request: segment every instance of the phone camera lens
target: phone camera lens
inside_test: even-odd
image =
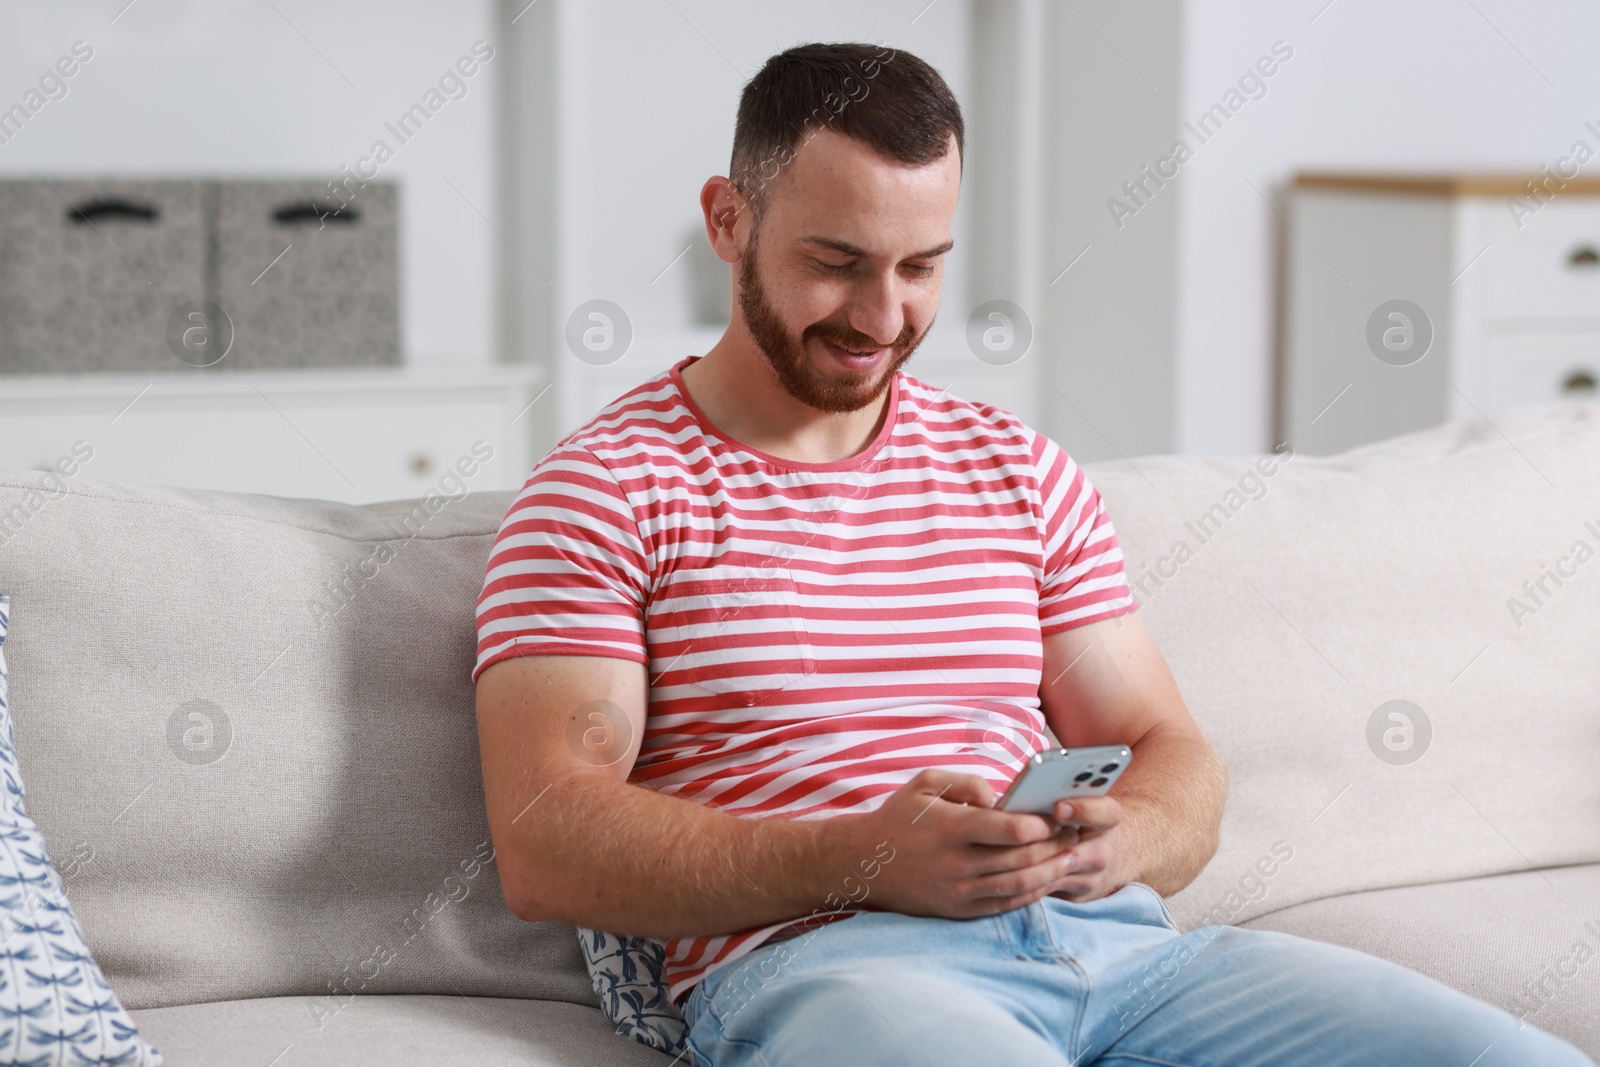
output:
[[[1117,770],[1119,764],[1115,763],[1108,763],[1101,768],[1101,772],[1104,774],[1109,774]]]
[[[1091,783],[1091,787],[1097,788],[1106,784],[1108,779],[1104,777],[1097,777]]]
[[[1074,779],[1074,783],[1081,783],[1093,777],[1093,772],[1086,771],[1077,775]]]

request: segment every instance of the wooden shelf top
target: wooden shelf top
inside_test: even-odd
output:
[[[1442,174],[1302,172],[1296,175],[1294,187],[1433,196],[1528,196],[1527,182],[1548,183],[1547,189],[1559,195],[1600,195],[1600,177],[1584,176],[1563,179],[1556,175],[1526,174]]]

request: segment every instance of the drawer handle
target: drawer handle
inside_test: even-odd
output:
[[[1569,254],[1567,264],[1570,269],[1592,269],[1600,265],[1600,253],[1594,246],[1584,245],[1576,248]]]
[[[419,475],[425,475],[433,469],[434,461],[430,455],[419,451],[410,458],[409,465],[413,473]]]
[[[66,216],[67,221],[81,224],[91,223],[98,218],[111,218],[134,221],[153,222],[159,217],[159,211],[155,207],[119,198],[98,198],[78,207],[69,207]]]
[[[1561,388],[1564,393],[1593,393],[1597,387],[1597,381],[1594,375],[1586,370],[1578,370],[1572,372],[1563,380]]]
[[[306,201],[282,206],[274,211],[272,217],[275,222],[282,225],[289,225],[328,221],[350,224],[357,222],[360,216],[357,210],[348,208],[342,211],[334,206],[316,201]]]

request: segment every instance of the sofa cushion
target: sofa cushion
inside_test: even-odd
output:
[[[327,1015],[359,993],[432,993],[544,998],[596,1005],[572,925],[519,921],[501,898],[484,809],[472,689],[473,609],[490,543],[509,502],[508,492],[358,506],[337,503],[147,487],[0,472],[0,586],[12,595],[14,725],[31,811],[49,841],[91,845],[95,857],[72,881],[73,903],[107,976],[129,1008],[251,997],[306,995]]]
[[[524,1067],[672,1067],[673,1058],[615,1034],[597,1009],[573,1004],[484,997],[411,995],[353,997],[347,1010],[320,1026],[313,998],[293,997],[215,1002],[135,1011],[139,1026],[167,1049],[170,1063],[196,1067],[235,1067],[241,1063],[277,1067],[351,1067],[426,1064],[430,1067],[480,1067],[489,1063]]]
[[[1591,864],[1338,896],[1274,911],[1244,924],[1247,928],[1272,930],[1343,945],[1397,962],[1499,1007],[1578,1046],[1593,1058],[1600,1058],[1600,876],[1600,865]]]
[[[1327,457],[1149,457],[1084,465],[1115,523],[1142,619],[1167,657],[1185,701],[1229,764],[1231,783],[1219,852],[1198,879],[1167,902],[1182,927],[1247,920],[1266,911],[1336,894],[1600,861],[1600,560],[1600,405],[1566,402],[1524,406],[1449,423]],[[1546,566],[1560,574],[1536,588]]]
[[[62,876],[50,858],[39,829],[27,813],[25,791],[14,748],[14,733],[8,707],[8,673],[4,654],[9,625],[9,595],[0,592],[0,910],[0,1016],[7,1024],[0,1032],[0,1055],[4,1062],[38,1065],[73,1063],[134,1063],[158,1067],[164,1059],[139,1033],[97,965],[65,894]]]

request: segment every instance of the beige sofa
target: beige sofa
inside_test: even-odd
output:
[[[512,496],[503,492],[362,506],[93,482],[92,463],[41,494],[35,472],[0,473],[0,589],[11,594],[11,700],[29,805],[66,877],[68,895],[114,988],[170,1064],[666,1064],[669,1058],[613,1034],[599,1011],[570,926],[519,921],[505,908],[487,846],[473,708],[473,611],[490,542]],[[1329,940],[1391,958],[1522,1015],[1600,1058],[1600,891],[1600,567],[1575,545],[1600,546],[1600,409],[1571,403],[1458,422],[1331,457],[1149,457],[1087,466],[1106,498],[1152,629],[1194,713],[1228,758],[1233,783],[1220,852],[1196,882],[1168,903],[1183,928],[1223,922]]]

